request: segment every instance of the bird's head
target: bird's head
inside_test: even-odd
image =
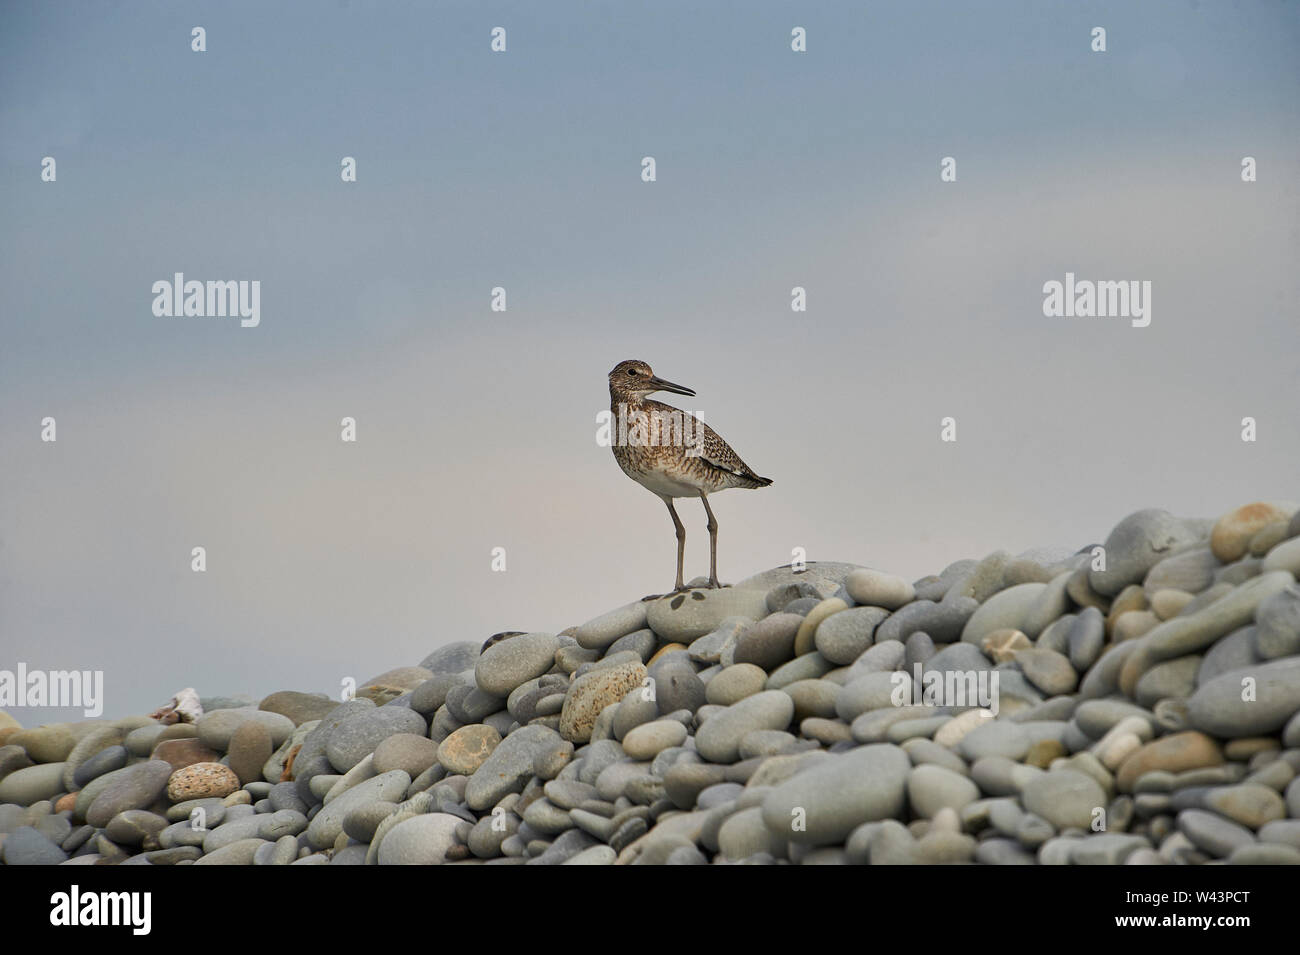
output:
[[[638,402],[647,396],[656,392],[665,391],[688,396],[695,396],[695,392],[691,389],[678,385],[655,376],[652,369],[647,363],[637,360],[623,360],[609,374],[609,386],[611,398],[617,401]]]

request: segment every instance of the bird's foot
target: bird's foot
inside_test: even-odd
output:
[[[732,585],[721,583],[715,577],[709,581],[708,586],[709,589],[719,589],[728,588]]]
[[[652,594],[641,598],[641,602],[648,602],[668,597],[687,592],[695,588],[684,586],[678,586],[672,590],[663,594]]]

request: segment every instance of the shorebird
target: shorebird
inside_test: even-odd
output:
[[[686,531],[673,505],[673,498],[699,497],[705,508],[710,539],[710,567],[709,588],[721,588],[717,574],[717,523],[706,495],[733,487],[762,488],[773,482],[756,474],[724,440],[705,423],[686,412],[647,397],[661,391],[694,397],[695,391],[657,377],[647,362],[625,359],[609,373],[609,391],[616,430],[612,442],[614,456],[624,473],[663,500],[674,523],[677,541],[677,567],[674,594],[688,589],[682,580]]]

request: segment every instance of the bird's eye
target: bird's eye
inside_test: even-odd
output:
[[[630,376],[635,376],[637,373],[635,369],[628,369],[627,374]]]

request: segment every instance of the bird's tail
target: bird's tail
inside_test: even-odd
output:
[[[770,486],[773,482],[771,479],[752,474],[746,475],[746,482],[743,486],[749,488],[760,488]]]

